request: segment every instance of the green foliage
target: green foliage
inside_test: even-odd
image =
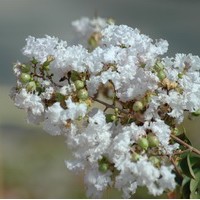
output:
[[[182,171],[183,175],[183,179],[180,185],[181,185],[181,190],[182,198],[200,198],[200,157],[193,154],[189,152],[189,153],[183,155],[179,165]]]

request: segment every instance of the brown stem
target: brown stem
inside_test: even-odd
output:
[[[186,143],[174,135],[171,134],[170,136],[179,143],[186,147],[191,151],[199,155],[200,155],[200,151],[197,149]]]
[[[170,160],[174,166],[175,171],[179,174],[178,175],[182,177],[182,175],[175,162],[173,158],[171,157],[169,157]]]
[[[95,98],[93,98],[93,100],[102,104],[105,106],[107,107],[105,108],[110,108],[114,109],[117,108],[113,105],[108,104],[105,102]],[[118,108],[120,112],[125,114],[129,114],[127,111],[123,110],[122,110]]]

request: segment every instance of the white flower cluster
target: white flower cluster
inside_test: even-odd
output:
[[[72,151],[75,160],[65,161],[68,169],[76,171],[84,170],[88,197],[100,198],[106,188],[112,186],[122,191],[125,198],[130,198],[135,192],[138,186],[146,186],[151,194],[158,195],[175,188],[175,177],[172,166],[169,162],[170,155],[180,147],[171,139],[170,135],[175,133],[177,126],[184,120],[184,111],[195,112],[200,108],[200,79],[199,75],[200,65],[200,57],[182,54],[176,54],[175,58],[161,57],[168,50],[168,42],[162,39],[155,42],[147,36],[140,33],[138,29],[133,29],[125,25],[108,24],[107,20],[100,18],[92,19],[84,18],[72,23],[77,31],[88,38],[95,32],[101,37],[93,38],[96,42],[92,51],[80,45],[74,46],[67,46],[67,42],[61,41],[57,38],[48,36],[44,38],[36,38],[29,36],[26,40],[26,45],[21,52],[31,60],[27,64],[16,63],[14,71],[18,79],[17,86],[11,91],[11,96],[16,106],[27,111],[28,115],[28,122],[37,124],[43,122],[45,130],[52,135],[65,135],[67,139],[67,145]],[[101,103],[105,109],[97,108],[95,102]]]

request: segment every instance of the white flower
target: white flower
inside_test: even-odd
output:
[[[98,17],[96,18],[90,19],[86,17],[83,17],[80,19],[72,22],[72,26],[74,27],[75,31],[81,35],[86,37],[87,38],[94,32],[98,32],[100,31],[108,25],[106,21],[107,21],[106,19]]]
[[[44,106],[42,102],[40,97],[39,96],[35,94],[27,93],[27,91],[23,88],[20,92],[15,95],[15,105],[20,108],[23,109],[29,110],[31,111],[33,115],[41,115],[44,111]]]
[[[100,173],[96,167],[90,167],[92,168],[88,168],[85,173],[84,182],[87,188],[87,196],[93,198],[101,198],[102,194],[102,193],[108,186],[112,184],[111,175],[112,173],[109,171],[108,171],[105,173]]]
[[[31,59],[34,57],[37,60],[42,63],[46,61],[48,55],[54,55],[54,50],[58,44],[58,38],[54,37],[53,37],[46,35],[45,38],[37,38],[30,36],[26,39],[26,44],[24,48],[22,50],[23,54]]]
[[[65,132],[64,129],[68,119],[73,120],[77,119],[80,116],[84,117],[86,113],[87,109],[87,108],[86,104],[80,103],[80,104],[72,102],[71,98],[69,98],[65,101],[68,109],[63,109],[60,104],[59,102],[54,103],[53,105],[49,107],[45,114],[44,130],[46,130],[49,134],[54,135],[59,135]]]
[[[68,145],[72,147],[71,148],[75,149],[75,157],[81,161],[79,162],[83,162],[88,161],[92,163],[96,162],[100,159],[101,159],[104,154],[107,153],[107,150],[111,142],[111,136],[112,132],[110,130],[112,124],[107,124],[105,120],[105,117],[102,111],[98,110],[98,111],[94,116],[90,117],[89,118],[89,122],[86,128],[81,131],[81,132],[77,131],[77,132],[72,131],[72,132],[68,134],[67,138]]]
[[[46,87],[44,92],[41,93],[41,97],[44,99],[48,99],[47,100],[51,99],[52,95],[54,92],[55,91],[53,87]]]
[[[157,137],[161,145],[161,147],[160,147],[163,152],[168,154],[172,154],[174,150],[176,150],[179,146],[178,144],[174,145],[170,145],[169,143],[171,131],[169,126],[162,120],[158,119],[154,119],[157,121],[153,122],[149,122],[151,123],[145,122],[144,127],[147,129],[151,129],[152,131]]]
[[[60,135],[62,132],[63,124],[64,124],[62,120],[62,116],[64,115],[65,110],[61,107],[59,102],[55,102],[51,107],[49,107],[45,114],[45,118],[44,125],[43,127],[45,131],[52,135]]]
[[[119,170],[124,170],[125,167],[126,169],[127,162],[130,162],[131,157],[130,153],[131,147],[131,145],[135,143],[139,137],[146,134],[143,127],[140,127],[135,124],[136,123],[132,123],[130,124],[132,125],[123,127],[118,127],[116,131],[115,129],[115,135],[117,135],[113,138],[112,143],[109,148],[108,153],[109,158],[114,164],[115,162],[115,167]]]
[[[65,48],[58,48],[55,50],[53,56],[54,54],[55,59],[53,63],[52,64],[52,70],[56,73],[58,73],[61,78],[66,75],[68,71],[74,70],[80,72],[85,72],[86,70],[85,59],[88,55],[88,53],[86,49],[80,45],[76,46],[73,46]]]

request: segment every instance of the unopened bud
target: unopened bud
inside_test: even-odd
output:
[[[159,143],[159,141],[157,137],[157,136],[154,135],[150,133],[151,134],[148,134],[147,138],[149,143],[149,147],[158,147]]]
[[[111,114],[106,114],[106,121],[107,123],[112,122],[117,120],[117,117],[115,115]]]
[[[183,73],[179,73],[178,76],[178,78],[182,79],[183,77]]]
[[[149,160],[155,167],[159,167],[160,165],[160,160],[155,156],[151,156],[149,159]]]
[[[164,69],[164,66],[161,62],[157,62],[154,68],[156,71],[159,71]]]
[[[26,73],[22,73],[20,77],[21,82],[23,83],[27,83],[31,80],[31,76],[30,75]]]
[[[134,162],[139,160],[140,156],[138,153],[134,152],[132,152],[131,158],[132,162],[133,160]]]
[[[139,138],[137,142],[137,143],[142,149],[147,150],[149,146],[149,143],[147,139],[145,138]]]
[[[109,168],[109,164],[107,163],[100,163],[99,166],[99,171],[103,173],[107,172],[108,168]]]
[[[71,74],[71,79],[74,83],[75,81],[80,79],[79,74],[78,72],[74,71],[72,71]]]
[[[75,86],[77,90],[79,90],[83,88],[84,88],[84,82],[80,80],[76,80],[74,83]]]
[[[144,110],[143,109],[144,107],[142,102],[140,101],[136,101],[133,105],[133,110],[137,112],[138,111]]]
[[[32,91],[36,90],[36,83],[34,81],[30,81],[27,85],[26,87],[27,91]]]
[[[22,64],[21,67],[21,72],[26,73],[30,71],[30,66],[28,65]]]
[[[162,70],[158,72],[157,75],[160,80],[164,80],[166,77],[166,75],[163,70]]]
[[[81,100],[87,100],[89,96],[88,93],[89,92],[85,89],[82,89],[78,91],[78,98]]]

